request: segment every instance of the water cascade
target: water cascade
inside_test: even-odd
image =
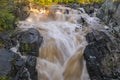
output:
[[[82,13],[81,10],[75,10],[70,8],[59,6],[55,7],[52,7],[50,10],[42,11],[42,8],[40,11],[36,11],[36,12],[33,10],[28,18],[24,21],[20,21],[19,24],[19,28],[25,30],[29,28],[34,28],[38,30],[43,37],[43,42],[41,47],[40,48],[39,52],[39,56],[37,60],[37,66],[36,66],[38,73],[38,79],[41,80],[89,80],[89,76],[88,76],[86,68],[84,59],[83,58],[83,52],[87,44],[87,43],[84,36],[90,31],[89,27],[85,27],[88,25],[83,25],[82,17],[90,26],[93,24],[97,23],[97,21],[99,21],[94,18],[92,18],[85,13]]]

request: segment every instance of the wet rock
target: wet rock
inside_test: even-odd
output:
[[[14,76],[13,80],[30,80],[30,75],[28,70],[26,69],[28,68],[23,67],[22,66],[18,72],[17,71],[15,78]]]
[[[86,48],[85,49],[84,54],[84,58],[85,58],[88,71],[91,80],[120,80],[120,52],[118,48],[113,42],[104,32],[100,31],[94,31],[92,32],[87,34],[86,39],[88,42],[88,44]]]
[[[97,18],[98,17],[102,20],[107,24],[108,24],[112,23],[111,22],[120,24],[119,23],[120,19],[119,15],[120,17],[119,11],[120,13],[120,6],[119,8],[120,2],[119,0],[113,1],[115,0],[106,0],[105,2],[101,7],[97,14]]]
[[[10,37],[11,36],[9,31],[4,32],[0,33],[0,43],[3,44],[2,48],[5,47],[3,48],[9,49],[14,46],[11,42]],[[15,43],[14,42],[14,44],[15,44]]]
[[[101,7],[102,3],[93,3],[93,7],[97,9],[99,9]]]
[[[39,33],[36,29],[32,29],[32,28],[26,31],[20,33],[22,34],[20,34],[18,39],[20,44],[20,48],[19,49],[22,55],[28,55],[37,56],[38,58],[39,52],[39,48],[42,42],[42,38]]]
[[[18,76],[17,72],[18,74],[21,70],[21,68],[25,68],[24,64],[25,66],[25,64],[24,60],[17,54],[4,48],[0,49],[0,63],[1,61],[0,66],[0,79],[4,78],[4,76],[7,76],[7,80],[21,80],[25,79],[26,80],[30,80],[23,77],[24,75],[21,77],[24,79],[20,79],[20,75],[23,73],[21,72]],[[25,71],[24,69],[23,71]],[[27,77],[29,77],[28,75]]]
[[[11,62],[10,62],[13,57],[9,52],[10,51],[5,50],[7,49],[2,48],[1,50],[0,48],[0,77],[6,75],[11,71],[11,66],[12,68]]]
[[[106,2],[102,5],[102,7],[100,8],[100,11],[97,13],[97,17],[99,17],[101,19],[104,20],[105,22],[108,23],[109,17],[113,14],[112,12],[114,12],[115,11],[115,8],[114,8],[115,6],[113,6],[113,1],[112,0],[106,0]],[[111,14],[112,13],[112,14]]]
[[[11,48],[16,46],[17,44],[17,40],[14,36],[17,30],[15,30],[13,31],[12,32],[10,31],[1,32],[0,35],[0,45],[2,43],[3,44],[2,48],[5,48],[9,50]]]
[[[37,60],[36,62],[36,57],[32,56],[28,56],[26,62],[26,66],[31,76],[29,77],[33,80],[37,80],[37,75],[36,64]]]
[[[114,20],[115,19],[119,26],[120,24],[120,2],[114,14],[113,15]]]
[[[5,78],[3,77],[7,76],[8,80],[31,80],[29,79],[33,80],[37,80],[37,76],[36,65],[36,57],[28,56],[27,58],[23,58],[18,54],[8,50],[4,48],[2,49],[0,49],[0,63],[1,61],[0,66],[0,79]]]
[[[120,50],[120,43],[119,45],[120,39],[120,1],[118,0],[106,0],[105,2],[100,9],[97,14],[97,18],[98,16],[101,20],[102,21],[110,28],[106,29],[108,30],[110,35],[113,36],[113,37],[115,41],[114,43],[116,43],[116,44],[119,48]]]
[[[38,57],[39,53],[39,48],[42,42],[42,38],[39,33],[36,29],[32,29],[32,28],[25,31],[16,31],[11,34],[7,33],[8,32],[0,34],[1,36],[0,35],[0,40],[2,40],[4,42],[5,46],[2,46],[6,49],[0,49],[0,63],[1,61],[0,68],[1,68],[0,71],[0,79],[7,78],[5,79],[14,80],[38,80],[37,78],[36,61],[36,57]],[[13,48],[20,49],[15,51],[14,50],[10,48]],[[13,51],[15,52],[12,52]]]
[[[94,7],[91,5],[86,5],[84,8],[86,13],[90,14],[94,13]]]

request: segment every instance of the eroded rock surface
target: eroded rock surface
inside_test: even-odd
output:
[[[88,43],[87,47],[85,49],[84,54],[84,58],[85,58],[88,71],[88,72],[90,76],[91,80],[120,80],[120,52],[118,48],[112,41],[109,36],[107,36],[104,32],[100,31],[94,31],[90,33],[89,33],[86,35],[86,39]]]
[[[6,33],[0,34],[3,36],[0,36],[0,40],[4,40],[3,41],[5,45],[4,48],[0,49],[0,79],[17,80],[38,80],[37,74],[36,65],[37,58],[39,54],[39,48],[42,42],[42,38],[39,33],[36,29],[31,28],[26,31],[22,31],[15,33],[11,34],[13,35],[7,34]]]

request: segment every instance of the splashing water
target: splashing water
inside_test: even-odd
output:
[[[88,23],[88,24],[92,25],[93,23],[97,23],[97,20],[95,20],[89,16],[83,11],[81,11],[85,13],[81,13],[80,11],[71,9],[72,8],[61,7],[57,7],[57,9],[53,9],[46,11],[45,10],[40,12],[37,11],[37,13],[33,12],[25,21],[20,21],[19,24],[19,28],[25,29],[32,28],[36,28],[40,33],[43,37],[44,41],[41,47],[40,46],[39,56],[37,60],[37,66],[36,66],[38,73],[38,79],[41,80],[89,80],[89,76],[88,76],[84,60],[83,59],[83,53],[85,46],[86,48],[87,43],[84,36],[85,36],[88,31],[89,33],[89,31],[88,27],[83,27],[79,21],[79,19],[80,21],[82,16]],[[69,10],[69,14],[68,12]]]

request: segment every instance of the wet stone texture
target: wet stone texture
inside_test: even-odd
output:
[[[85,49],[84,53],[84,57],[86,61],[86,65],[88,70],[89,76],[90,74],[90,79],[93,80],[120,80],[120,52],[118,48],[112,41],[104,32],[100,31],[94,31],[90,33],[89,33],[86,35],[86,39],[88,43],[87,47]]]
[[[100,9],[97,13],[97,17],[101,19],[101,21],[102,21],[109,27],[108,31],[110,32],[108,33],[114,36],[117,43],[120,43],[120,0],[106,0],[103,5],[102,5]],[[118,45],[118,46],[120,50],[120,45]]]
[[[18,35],[18,37],[19,35],[18,40],[20,44],[19,51],[20,51],[22,55],[29,55],[38,57],[39,53],[39,48],[41,44],[43,39],[42,38],[39,33],[36,29],[30,28],[29,30],[22,32]]]
[[[4,33],[2,35],[4,36],[0,36],[0,39],[4,41],[5,46],[2,46],[4,47],[0,49],[0,80],[5,80],[3,79],[8,80],[38,80],[37,78],[36,61],[39,54],[39,48],[42,42],[42,37],[36,29],[31,28],[25,31],[21,31],[14,34],[13,35],[9,35]],[[11,48],[16,46],[17,45],[19,44],[21,46],[17,46],[18,50],[17,51],[11,50]]]

